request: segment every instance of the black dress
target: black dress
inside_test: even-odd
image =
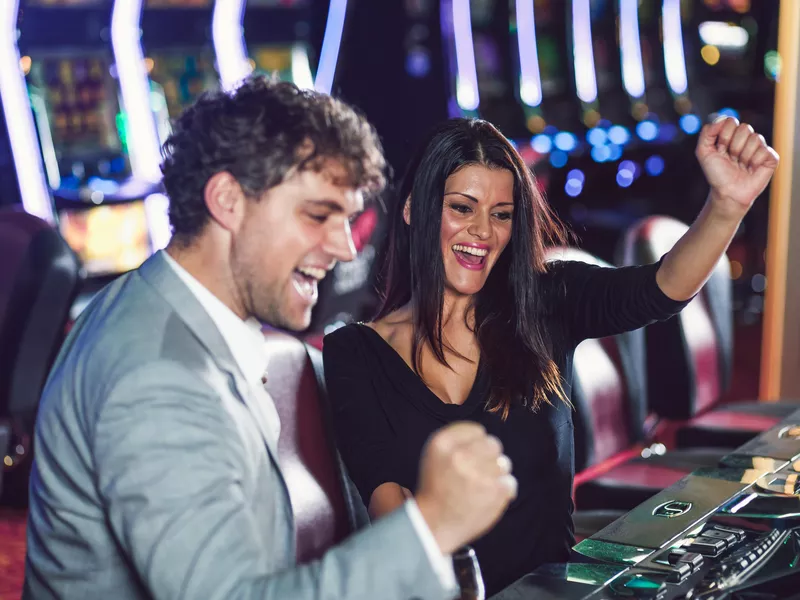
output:
[[[536,412],[516,405],[505,420],[484,410],[490,388],[490,375],[480,367],[468,398],[462,405],[444,404],[408,366],[400,355],[374,330],[362,324],[351,324],[328,335],[324,341],[324,362],[338,444],[350,474],[367,506],[374,490],[383,482],[394,482],[414,492],[417,484],[419,460],[424,443],[434,431],[455,420],[477,421],[502,441],[519,484],[517,497],[495,528],[473,543],[489,595],[494,594],[543,563],[567,561],[573,540],[571,487],[574,475],[572,414],[570,408],[556,398]],[[555,362],[566,381],[565,392],[571,394],[573,350],[582,340],[620,333],[671,317],[687,303],[670,300],[658,287],[655,276],[659,264],[611,269],[570,261],[552,264],[542,277],[540,288],[547,304],[543,313],[553,341]]]

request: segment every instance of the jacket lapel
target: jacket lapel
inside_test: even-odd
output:
[[[257,404],[266,400],[250,388],[217,327],[200,303],[167,262],[160,251],[149,258],[138,270],[139,275],[171,306],[177,315],[186,325],[198,341],[208,352],[218,367],[228,375],[231,391],[248,409],[263,439],[271,460],[279,474],[288,498],[288,490],[279,467],[277,448],[277,440],[269,429]]]

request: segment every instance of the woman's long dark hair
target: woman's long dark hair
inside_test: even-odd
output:
[[[436,128],[410,164],[400,188],[400,194],[393,211],[382,270],[383,303],[376,318],[382,318],[413,300],[414,336],[412,346],[412,368],[421,376],[419,365],[422,348],[426,342],[440,362],[447,365],[442,333],[445,283],[445,272],[441,248],[442,208],[446,179],[469,164],[509,170],[514,176],[514,207],[510,241],[492,270],[483,289],[474,298],[474,328],[479,345],[482,367],[488,369],[492,384],[488,408],[506,418],[512,405],[518,403],[537,409],[552,393],[566,402],[561,377],[552,355],[551,341],[542,319],[539,276],[545,269],[545,247],[565,241],[565,229],[553,213],[536,185],[532,174],[510,142],[489,122],[473,119],[452,119]],[[410,227],[403,218],[403,205],[410,196]]]

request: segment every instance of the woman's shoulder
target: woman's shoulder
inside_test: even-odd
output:
[[[367,328],[366,324],[359,322],[354,322],[338,328],[324,336],[323,341],[323,350],[334,348],[338,350],[342,350],[349,347],[354,349],[363,346],[366,342],[362,329]]]

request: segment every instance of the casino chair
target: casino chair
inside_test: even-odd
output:
[[[797,402],[786,401],[777,403],[743,402],[720,404],[721,396],[730,386],[733,362],[732,286],[729,259],[724,255],[700,293],[676,318],[646,327],[648,394],[651,410],[661,418],[682,423],[676,431],[675,445],[684,448],[710,446],[735,448],[773,426],[800,406]],[[621,264],[646,264],[659,260],[688,229],[687,225],[669,217],[653,216],[639,221],[627,231],[618,250]]]
[[[335,447],[322,367],[322,356],[320,351],[288,334],[267,330],[264,337],[269,358],[266,388],[274,400],[281,421],[281,432],[278,445],[279,460],[288,489],[296,525],[296,553],[298,565],[320,558],[329,548],[369,522],[368,514],[355,487],[346,475],[345,467]]]
[[[576,348],[573,365],[572,401],[574,406],[576,476],[574,494],[577,512],[574,517],[577,538],[596,532],[609,519],[635,507],[697,468],[717,465],[724,452],[719,450],[691,449],[667,452],[661,445],[651,445],[645,428],[646,406],[646,384],[643,329],[601,339],[585,340]],[[553,248],[548,253],[547,260],[574,260],[605,267],[612,266],[590,254],[573,248]]]
[[[10,431],[0,449],[4,465],[2,503],[20,507],[27,504],[27,485],[32,453],[31,440],[39,399],[50,368],[63,339],[70,309],[82,280],[82,272],[78,259],[57,231],[44,221],[17,208],[0,209],[0,329],[0,427]]]

